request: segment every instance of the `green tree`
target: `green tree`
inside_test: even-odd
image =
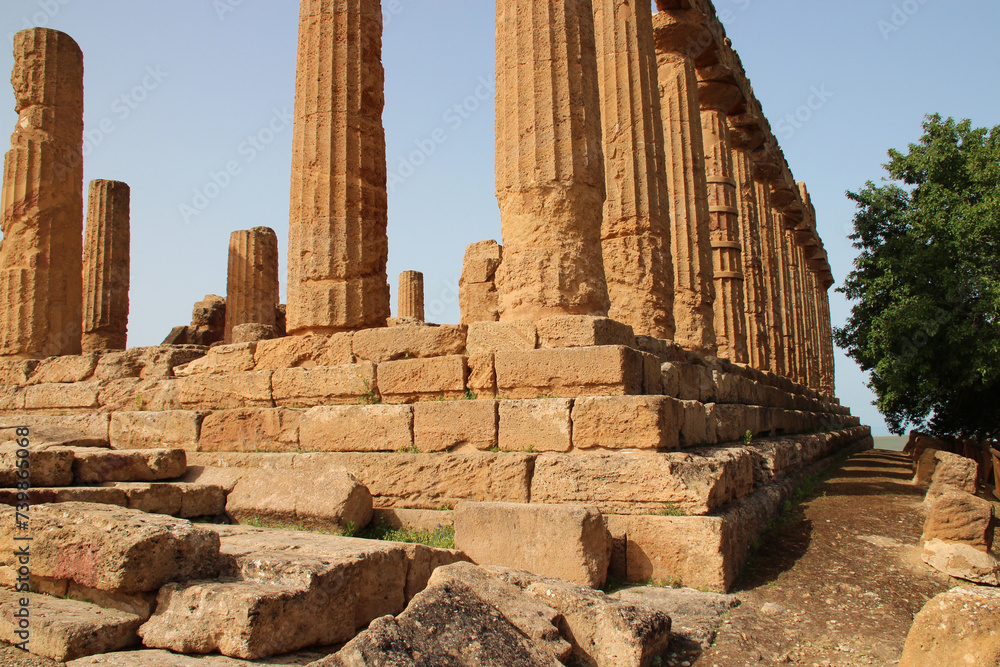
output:
[[[862,191],[847,194],[857,205],[852,239],[860,254],[841,291],[856,304],[845,327],[835,332],[837,343],[871,375],[869,384],[892,431],[902,434],[909,425],[941,435],[986,438],[1000,437],[1000,221],[1000,128],[972,128],[969,120],[958,122],[935,115],[925,118],[923,137],[904,154],[891,149],[883,186],[868,182]]]

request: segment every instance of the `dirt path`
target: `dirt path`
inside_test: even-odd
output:
[[[876,450],[855,455],[817,487],[816,496],[795,508],[762,541],[762,546],[745,571],[736,591],[742,602],[721,628],[714,646],[692,662],[697,667],[742,667],[746,665],[891,665],[897,663],[914,616],[931,597],[952,587],[953,580],[928,568],[920,559],[919,543],[923,521],[919,508],[924,492],[910,485],[912,471],[906,456],[895,452]]]

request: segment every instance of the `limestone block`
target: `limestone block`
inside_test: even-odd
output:
[[[300,448],[310,452],[392,452],[413,448],[413,407],[401,405],[356,405],[346,406],[314,407],[301,416],[299,432]]]
[[[923,561],[932,567],[952,577],[990,586],[1000,586],[1000,561],[990,553],[982,551],[968,544],[932,539],[924,544],[922,556]]]
[[[92,410],[100,405],[99,394],[101,387],[99,382],[93,381],[68,384],[45,384],[30,386],[25,389],[24,398],[24,408],[28,410]]]
[[[455,531],[456,547],[478,565],[496,565],[529,571],[574,582],[598,589],[605,584],[610,556],[610,545],[601,514],[597,509],[588,506],[464,502],[457,506],[455,512]]]
[[[4,611],[0,614],[0,640],[13,645],[28,639],[27,646],[32,654],[48,658],[59,663],[92,655],[120,650],[139,643],[136,631],[143,621],[139,616],[82,602],[29,593],[19,593],[0,589],[0,602]],[[30,627],[22,635],[18,619],[13,617],[22,604],[30,615]]]
[[[33,506],[31,521],[34,540],[32,544],[32,573],[38,576],[69,580],[96,589],[129,593],[153,591],[168,582],[217,576],[219,571],[218,551],[220,542],[216,534],[186,521],[109,506],[79,503]],[[1,551],[0,558],[5,572],[13,572],[14,544],[10,531],[0,534]],[[14,525],[14,508],[0,507],[0,514],[7,525]]]
[[[119,489],[103,487],[64,487],[56,488],[34,487],[29,493],[31,505],[71,502],[104,504],[128,507],[127,493]],[[0,489],[0,504],[9,505],[15,505],[19,502],[18,497],[18,492],[13,489]]]
[[[488,450],[498,445],[498,402],[494,400],[480,399],[476,400],[442,401],[428,401],[415,404],[413,408],[414,418],[414,445],[422,452],[433,452],[448,451],[454,448],[470,447],[479,450]]]
[[[441,526],[454,526],[454,510],[428,510],[410,509],[382,508],[374,510],[372,522],[376,525],[383,523],[395,529],[418,530],[432,531]]]
[[[201,374],[237,373],[255,370],[254,360],[257,343],[239,343],[212,347],[206,356],[174,369],[174,375],[178,377],[184,377]]]
[[[928,505],[932,504],[949,486],[974,495],[977,490],[978,465],[975,461],[956,454],[942,451],[936,453],[935,456],[938,462],[934,470],[932,481],[925,500]]]
[[[165,346],[134,348],[124,351],[106,351],[100,356],[94,375],[96,380],[109,381],[130,378],[139,378],[148,379],[172,377],[174,368],[184,365],[204,356],[209,349],[202,346],[191,345]]]
[[[946,491],[937,498],[931,507],[924,525],[924,531],[921,539],[925,542],[933,539],[966,544],[985,552],[990,551],[993,544],[994,528],[993,530],[994,508],[991,502],[961,491]]]
[[[535,350],[538,342],[537,326],[533,321],[519,321],[501,322],[483,321],[470,323],[468,330],[467,347],[469,354],[490,353],[507,350]]]
[[[0,361],[0,385],[25,385],[40,361],[29,359],[5,359]]]
[[[936,455],[940,450],[932,448],[925,448],[916,461],[916,469],[913,483],[918,486],[925,487],[929,487],[932,481],[935,469],[938,462]]]
[[[111,414],[110,431],[110,443],[113,448],[121,450],[148,449],[163,447],[195,451],[198,447],[200,430],[204,420],[211,413],[192,411],[175,411],[137,412],[115,412]]]
[[[20,412],[25,410],[25,389],[21,387],[9,386],[0,386],[0,412]]]
[[[56,444],[64,446],[85,447],[107,447],[110,415],[106,413],[56,415],[28,414],[19,414],[0,416],[0,440],[18,440],[17,429],[21,427],[28,427],[30,431],[29,438],[33,444]]]
[[[630,397],[596,397],[576,399],[573,406],[572,419],[572,439],[574,449],[631,449],[664,451],[680,449],[679,437],[683,420],[683,404],[675,399],[664,397],[640,396]]]
[[[900,667],[940,667],[944,665],[988,665],[1000,663],[1000,590],[983,587],[956,587],[931,599],[916,616],[907,637],[902,656],[899,663]]]
[[[460,285],[459,300],[462,324],[471,324],[481,322],[496,322],[499,317],[499,297],[495,285],[492,281],[485,283],[469,283]]]
[[[0,488],[16,488],[19,482],[29,479],[31,486],[70,486],[73,482],[73,470],[74,452],[68,449],[43,449],[33,445],[23,449],[14,443],[0,444]]]
[[[177,386],[178,400],[185,408],[216,409],[231,409],[251,407],[273,407],[271,387],[272,371],[253,371],[241,373],[232,373],[221,375],[196,375],[175,380]]]
[[[208,517],[218,517],[224,514],[226,503],[226,492],[221,486],[205,484],[198,484],[182,483],[176,485],[181,493],[181,507],[176,516],[189,519]]]
[[[106,485],[124,492],[127,498],[127,509],[156,514],[171,516],[178,516],[183,506],[183,491],[181,485],[177,483],[118,482],[110,482]]]
[[[571,413],[573,401],[569,399],[536,399],[532,400],[508,400],[500,401],[499,410],[499,446],[502,451],[513,452],[521,451],[530,452],[568,452],[573,445]]]
[[[467,362],[464,356],[457,355],[425,359],[410,359],[383,362],[378,365],[377,375],[379,391],[384,401],[391,403],[407,403],[421,400],[454,399],[461,398],[465,395],[468,372]]]
[[[756,435],[756,424],[751,423],[748,406],[736,404],[716,404],[714,408],[714,419],[717,442],[722,443],[736,443],[742,441],[747,430]]]
[[[372,498],[370,492],[358,480],[343,469],[330,469],[319,474],[290,471],[278,475],[262,472],[253,472],[242,477],[226,500],[226,513],[238,522],[257,520],[268,526],[293,525],[314,529],[364,528],[372,519]]]
[[[203,421],[198,442],[198,450],[208,452],[226,451],[233,452],[269,452],[296,451],[299,446],[299,422],[303,411],[289,408],[250,408],[247,409],[214,411],[208,414]]]
[[[451,325],[431,326],[415,324],[388,328],[368,329],[356,332],[353,337],[353,353],[357,359],[379,363],[401,359],[424,358],[438,357],[462,354],[466,346],[466,326]]]
[[[53,383],[60,384],[82,382],[93,378],[100,355],[92,353],[88,354],[52,357],[39,361],[26,384],[34,385]]]
[[[499,351],[495,355],[498,395],[507,398],[535,398],[546,395],[564,397],[611,395],[639,395],[643,393],[645,368],[642,354],[636,350],[621,346],[594,347],[525,351]]]
[[[137,449],[125,451],[96,450],[92,451],[76,450],[73,465],[74,480],[79,484],[97,484],[120,481],[135,482],[148,482],[175,479],[183,476],[186,470],[186,462],[185,451],[178,449]]]
[[[293,368],[274,371],[272,383],[275,405],[287,407],[309,407],[317,405],[336,405],[355,404],[365,401],[372,401],[377,394],[375,365],[368,362],[338,366],[328,366],[312,368]]]
[[[466,249],[463,260],[463,267],[460,284],[491,283],[495,280],[495,274],[502,261],[502,247],[494,240],[487,240],[470,244]]]
[[[536,322],[539,348],[550,348],[588,347],[606,345],[618,345],[635,347],[635,337],[632,327],[608,318],[577,315],[544,318]]]
[[[283,337],[259,342],[255,354],[256,370],[276,370],[290,368],[311,368],[317,366],[339,366],[354,363],[352,348],[353,333],[348,332],[329,335],[312,335]]]
[[[180,410],[182,406],[179,400],[179,383],[172,379],[167,380],[155,379],[144,380],[137,378],[124,378],[107,382],[101,387],[99,398],[102,409],[109,411],[169,411]]]
[[[469,369],[469,376],[467,382],[468,389],[480,399],[486,399],[495,398],[497,391],[496,384],[495,361],[493,353],[475,353],[469,355],[467,362]]]
[[[133,651],[122,651],[84,658],[67,663],[67,667],[242,667],[264,665],[268,663],[257,663],[230,658],[216,654],[192,656],[182,655],[163,650],[144,649]],[[328,652],[319,650],[313,652],[307,651],[299,652],[300,665],[326,657]]]
[[[683,414],[682,421],[682,426],[679,436],[679,445],[685,449],[702,446],[709,444],[709,420],[710,412],[706,410],[706,406],[698,401],[681,401]],[[714,424],[712,430],[714,434]]]

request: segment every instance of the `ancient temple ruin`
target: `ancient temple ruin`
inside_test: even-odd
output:
[[[82,56],[68,35],[40,28],[17,33],[14,83],[21,117],[5,162],[0,260],[0,429],[28,428],[38,441],[32,502],[117,504],[100,515],[107,526],[132,525],[131,509],[184,518],[219,517],[355,530],[375,519],[410,528],[454,524],[464,512],[482,512],[490,531],[457,528],[458,552],[377,547],[339,537],[307,538],[238,525],[174,529],[172,540],[195,540],[171,572],[143,587],[74,578],[73,568],[39,568],[34,590],[127,613],[99,650],[123,649],[141,637],[146,646],[254,658],[350,639],[380,614],[400,614],[437,566],[470,558],[480,564],[513,565],[599,587],[611,576],[630,581],[665,580],[716,590],[729,589],[756,539],[806,472],[835,452],[871,446],[870,431],[835,398],[833,340],[827,291],[834,282],[806,188],[795,180],[709,0],[631,4],[622,0],[497,0],[496,192],[501,211],[502,239],[469,245],[460,280],[461,325],[425,323],[422,273],[401,275],[398,317],[390,318],[380,2],[302,0],[291,179],[287,322],[278,301],[277,238],[266,228],[232,233],[227,296],[199,302],[192,327],[180,327],[163,346],[126,349],[128,246],[127,185],[94,182],[82,287]],[[333,581],[303,560],[313,550],[354,573],[343,586],[370,585],[376,561],[394,590],[351,594],[352,606],[317,633],[311,625],[280,632],[286,601],[307,618]],[[580,565],[550,542],[531,563],[511,563],[520,535],[503,517],[539,521],[542,512],[583,527],[582,551],[604,554]],[[289,559],[315,577],[277,576]],[[258,609],[234,621],[230,609]],[[221,547],[229,570],[213,565]]]

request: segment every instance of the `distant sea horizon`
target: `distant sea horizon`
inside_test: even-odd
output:
[[[877,436],[873,438],[874,440],[874,445],[875,449],[878,449],[894,451],[902,451],[908,439],[908,436]]]

